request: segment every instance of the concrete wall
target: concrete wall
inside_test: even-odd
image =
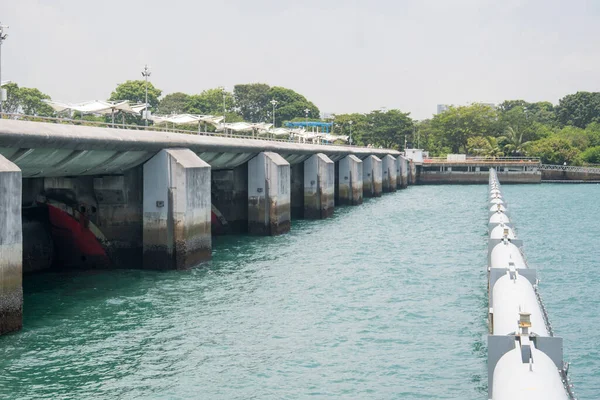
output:
[[[191,267],[211,258],[211,227],[210,166],[188,149],[167,149],[160,152],[144,164],[143,203],[143,268],[164,269],[182,269]]]
[[[382,173],[383,171],[382,188],[384,193],[389,192],[393,192],[397,190],[397,184],[396,173],[397,169],[395,156],[387,155],[382,158]]]
[[[20,169],[14,164],[0,155],[0,335],[21,329],[22,323],[23,292],[22,287],[22,241],[21,192],[22,178]]]
[[[319,153],[312,156],[304,162],[304,218],[309,219],[321,219],[329,217],[334,213],[334,204],[335,164],[326,155]]]
[[[95,222],[103,237],[102,244],[107,253],[113,267],[122,268],[130,268],[134,265],[142,265],[143,241],[143,207],[142,203],[143,191],[143,167],[137,167],[126,171],[121,175],[102,176],[93,178],[93,189],[98,209]]]
[[[419,177],[419,184],[423,185],[428,184],[471,184],[488,183],[488,172],[443,172],[433,173],[422,171]],[[541,173],[497,173],[502,183],[541,183]]]
[[[290,232],[290,208],[291,204],[290,171],[290,164],[278,154],[270,152],[262,152],[248,162],[248,230],[250,234],[265,235],[276,235]]]
[[[577,181],[600,181],[600,171],[597,173],[591,173],[571,171],[549,170],[543,170],[541,174],[541,180],[571,181],[569,180]]]
[[[291,217],[296,219],[300,219],[304,218],[304,163],[297,163],[299,164],[290,165],[291,193],[290,197],[291,207]]]
[[[363,171],[363,162],[354,155],[350,155],[339,161],[338,168],[337,183],[339,204],[344,205],[355,205],[362,204],[363,200],[363,183],[362,179]]]
[[[382,183],[383,179],[382,168],[382,161],[376,156],[372,155],[363,159],[363,174],[362,178],[363,184],[363,197],[380,197],[382,194]]]
[[[213,227],[213,233],[217,234],[226,233],[246,233],[248,229],[248,164],[245,163],[235,168],[227,170],[213,170],[211,177],[211,192],[212,204],[221,213],[227,224],[221,231],[215,231],[215,227]]]

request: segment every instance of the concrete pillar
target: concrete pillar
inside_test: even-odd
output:
[[[230,170],[212,170],[211,175],[211,197],[213,206],[218,210],[223,220],[219,219],[218,224],[212,225],[213,234],[236,233],[246,233],[248,228],[248,165],[245,163]]]
[[[301,163],[294,164],[290,166],[291,182],[291,193],[290,197],[291,209],[291,217],[297,219],[302,219],[304,216],[304,162],[299,162]]]
[[[382,163],[383,177],[382,186],[383,192],[394,192],[397,190],[396,175],[396,160],[392,155],[387,155],[382,158]]]
[[[330,217],[334,211],[334,195],[335,167],[334,162],[321,152],[312,156],[304,162],[304,218],[309,219],[321,219]]]
[[[371,155],[363,159],[363,173],[362,177],[363,187],[363,197],[380,197],[382,193],[382,161],[377,156]]]
[[[250,234],[265,235],[277,235],[289,232],[290,228],[290,164],[278,154],[270,152],[262,152],[248,162],[248,230]]]
[[[398,180],[400,188],[405,188],[408,186],[409,168],[408,160],[403,156],[400,156],[397,158],[400,166],[400,175],[398,178]]]
[[[413,160],[410,160],[409,163],[408,180],[408,184],[413,185],[417,183],[417,170],[416,165]]]
[[[398,157],[394,157],[395,161],[396,171],[396,189],[400,189],[402,188],[401,183],[401,163],[400,156],[396,156]]]
[[[341,205],[358,205],[363,203],[363,182],[362,178],[363,172],[363,163],[360,159],[353,155],[349,155],[339,161],[338,181],[339,201]]]
[[[210,166],[189,149],[166,149],[161,151],[143,165],[143,268],[164,269],[182,269],[191,267],[211,258],[211,170]]]
[[[22,329],[22,311],[23,301],[22,278],[22,219],[21,214],[22,182],[21,171],[17,166],[0,155],[0,335]]]

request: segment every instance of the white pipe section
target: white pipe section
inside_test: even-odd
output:
[[[509,241],[504,241],[494,246],[490,254],[490,268],[498,268],[509,269],[511,263],[513,264],[515,269],[523,269],[528,267],[518,247]]]
[[[504,237],[504,231],[506,228],[507,232],[507,238],[511,240],[515,239],[517,237],[516,236],[512,228],[503,224],[500,224],[493,228],[491,232],[490,233],[490,240],[499,239],[503,239]]]
[[[510,223],[510,221],[506,214],[505,214],[501,212],[495,212],[490,218],[489,223],[491,224]]]
[[[490,204],[505,204],[503,200],[500,198],[494,198],[490,200]]]
[[[493,400],[568,400],[560,375],[554,363],[546,354],[536,349],[532,342],[531,346],[532,364],[522,362],[520,346],[517,344],[516,348],[505,354],[497,363],[494,372],[492,395]]]
[[[524,277],[516,275],[515,279],[511,279],[509,273],[497,280],[493,288],[493,335],[507,335],[512,333],[519,332],[518,322],[520,317],[519,312],[526,312],[531,314],[531,328],[528,330],[540,336],[549,336],[544,320],[543,315],[533,288],[532,284]]]
[[[506,207],[503,204],[500,203],[492,205],[489,211],[492,213],[499,211],[500,212],[506,213],[507,211]]]

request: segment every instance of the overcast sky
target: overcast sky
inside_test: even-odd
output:
[[[146,62],[152,69],[151,81],[166,94],[177,91],[196,93],[208,88],[255,82],[292,88],[304,95],[323,111],[336,113],[365,112],[383,107],[400,109],[419,119],[430,117],[438,103],[465,104],[472,102],[499,102],[505,99],[546,100],[556,103],[563,95],[581,90],[600,91],[600,1],[590,0],[368,0],[195,0],[102,0],[0,0],[0,22],[10,26],[9,35],[2,48],[2,80],[14,80],[21,86],[36,87],[59,101],[72,102],[107,98],[118,83],[141,78],[141,71]]]

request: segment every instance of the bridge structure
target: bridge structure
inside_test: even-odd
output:
[[[321,219],[331,216],[335,205],[360,205],[365,197],[377,197],[416,182],[416,165],[396,150],[330,145],[318,145],[228,137],[162,132],[0,119],[0,334],[22,328],[22,277],[24,272],[47,269],[52,265],[73,268],[113,268],[186,269],[211,258],[212,238],[214,234],[245,232],[257,235],[279,235],[289,231],[291,218]]]

